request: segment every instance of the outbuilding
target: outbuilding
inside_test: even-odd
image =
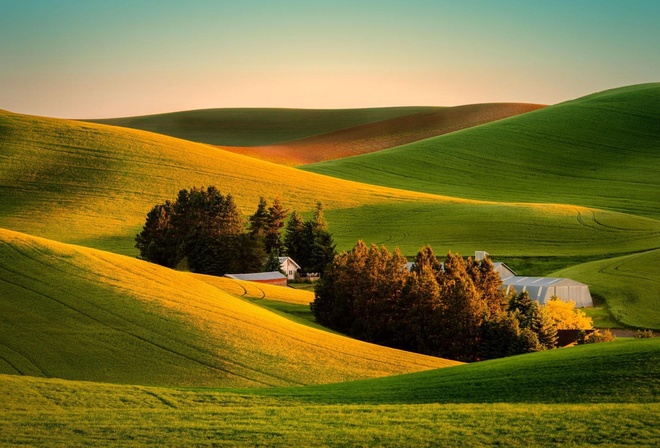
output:
[[[541,304],[545,304],[553,295],[564,301],[574,301],[577,307],[593,306],[593,302],[588,285],[566,278],[538,277],[533,277],[519,276],[510,268],[505,263],[499,262],[493,262],[493,268],[500,276],[507,293],[514,291],[518,293],[526,291],[533,300],[535,300]],[[479,261],[489,258],[488,252],[482,251],[475,251],[475,259]]]
[[[246,274],[225,274],[224,277],[233,279],[253,282],[273,285],[280,286],[287,286],[287,276],[278,271],[271,272],[252,273]]]
[[[576,303],[576,307],[582,307],[593,306],[593,302],[588,285],[566,278],[538,277],[513,276],[501,279],[507,292],[511,292],[512,289],[519,293],[526,291],[533,300],[535,300],[541,304],[545,304],[553,295],[564,301],[572,300]]]

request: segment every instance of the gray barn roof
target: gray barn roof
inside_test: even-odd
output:
[[[224,277],[238,280],[253,281],[258,281],[277,280],[288,279],[285,275],[278,271],[271,272],[267,272],[244,274],[225,274]]]
[[[556,296],[565,301],[571,300],[575,302],[577,307],[593,306],[593,301],[589,289],[587,285],[567,278],[535,277],[514,276],[503,279],[503,285],[508,291],[512,288],[518,293],[527,291],[530,297],[544,305],[552,296]]]
[[[540,287],[557,286],[588,286],[584,284],[570,279],[564,278],[540,277],[513,276],[503,279],[503,283],[506,285],[536,286]]]

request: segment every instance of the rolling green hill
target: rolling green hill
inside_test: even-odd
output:
[[[449,368],[369,380],[300,388],[274,388],[252,391],[257,395],[296,398],[307,402],[356,404],[453,403],[657,403],[660,384],[660,337],[646,340],[631,339],[609,343],[592,344],[564,349],[560,349],[469,364]]]
[[[621,324],[642,328],[660,330],[660,250],[647,252],[586,263],[555,272],[553,276],[572,278],[590,285],[591,294],[599,298],[606,298],[606,306],[611,315]]]
[[[369,153],[444,134],[536,110],[545,106],[531,104],[503,103],[479,104],[442,108],[415,113],[376,122],[316,135],[288,142],[266,146],[248,147],[221,147],[230,151],[286,165],[300,165]]]
[[[660,217],[660,106],[660,82],[627,87],[599,93],[518,116],[430,139],[371,154],[306,166],[304,170],[372,184],[465,198],[513,202],[520,201],[574,204],[618,211],[656,218]]]
[[[0,227],[50,239],[134,255],[134,236],[141,229],[147,212],[156,204],[175,197],[179,189],[214,184],[224,193],[231,193],[245,215],[253,212],[261,195],[269,199],[280,197],[286,207],[310,213],[318,200],[323,202],[330,225],[340,249],[352,247],[358,239],[400,247],[405,254],[412,255],[424,244],[432,244],[440,254],[449,250],[470,254],[477,249],[486,249],[495,254],[532,255],[622,254],[657,247],[660,222],[646,218],[578,207],[537,204],[490,203],[451,198],[356,183],[306,172],[223,151],[204,145],[146,132],[88,123],[34,117],[0,112]]]
[[[208,144],[232,146],[254,146],[267,145],[302,138],[398,117],[441,109],[436,107],[394,107],[389,108],[319,110],[311,109],[287,109],[259,108],[209,109],[178,112],[144,116],[91,120],[86,121],[143,130]]]
[[[64,244],[0,229],[0,373],[6,373],[80,380],[148,385],[261,387],[279,385],[298,385],[375,377],[451,365],[457,362],[377,346],[298,324],[230,294],[190,274],[175,271],[135,259],[87,248]]]
[[[165,445],[231,444],[281,446],[334,446],[367,445],[424,446],[431,444],[446,446],[493,446],[565,446],[588,445],[619,446],[652,446],[657,442],[660,408],[657,396],[660,360],[660,340],[626,341],[551,351],[401,376],[333,385],[234,391],[200,389],[192,390],[115,385],[0,375],[0,444],[78,445],[101,442],[105,445],[136,446],[154,442]]]

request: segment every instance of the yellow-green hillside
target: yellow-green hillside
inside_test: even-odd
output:
[[[0,231],[0,372],[80,380],[150,385],[205,386],[238,386],[255,387],[335,382],[382,376],[448,366],[456,362],[376,346],[301,325],[227,293],[186,273],[178,272],[131,258],[92,249],[59,243],[7,230]]]
[[[535,255],[625,253],[657,246],[660,223],[654,220],[617,213],[567,206],[476,202],[345,181],[249,158],[203,145],[147,132],[88,123],[44,118],[1,112],[0,121],[0,227],[60,241],[79,244],[134,255],[133,240],[152,205],[174,198],[179,189],[214,184],[221,192],[233,194],[243,212],[252,214],[260,196],[270,199],[280,197],[286,207],[309,212],[319,200],[324,203],[330,225],[340,248],[350,248],[358,239],[400,247],[407,254],[414,254],[423,244],[432,243],[439,252],[451,250],[469,253],[479,248],[489,249],[491,253]]]

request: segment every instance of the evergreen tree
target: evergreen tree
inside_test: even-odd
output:
[[[482,329],[482,340],[480,348],[480,358],[483,360],[492,359],[509,356],[517,354],[522,344],[520,341],[520,335],[521,331],[519,323],[515,316],[510,312],[500,312],[491,315],[483,322]]]
[[[173,212],[172,204],[168,200],[164,204],[156,205],[152,209],[147,215],[147,219],[142,231],[135,238],[136,243],[135,246],[140,252],[140,258],[161,265],[168,267],[175,267],[181,259],[180,248],[178,242],[173,236],[174,230],[171,225],[171,216]]]
[[[442,265],[435,255],[431,246],[427,245],[418,251],[413,266],[411,270],[419,274],[421,272],[426,268],[428,268],[437,276],[442,275]]]
[[[298,262],[304,272],[311,272],[318,273],[322,276],[328,265],[333,259],[336,254],[336,246],[331,235],[327,230],[319,229],[311,222],[306,222],[304,235],[305,239],[299,244],[308,251],[298,256],[302,261]]]
[[[464,361],[473,361],[478,359],[478,351],[480,340],[480,328],[487,310],[487,304],[479,295],[472,280],[467,272],[465,261],[457,254],[449,252],[444,265],[444,271],[440,278],[441,295],[446,305],[445,313],[443,317],[444,327],[441,339],[440,355]]]
[[[477,261],[469,258],[467,262],[467,270],[474,283],[479,294],[486,303],[489,314],[496,314],[506,310],[508,305],[506,295],[502,287],[503,284],[500,275],[494,269],[492,262],[487,258],[481,261]]]
[[[257,209],[253,215],[249,219],[249,229],[251,234],[258,237],[265,238],[267,231],[269,220],[268,205],[264,197],[260,197],[260,200]]]
[[[527,291],[522,292],[513,296],[509,302],[508,311],[513,312],[517,317],[520,324],[521,328],[531,328],[534,320],[539,312],[539,307],[538,303],[530,298]]]
[[[196,272],[220,275],[239,272],[243,269],[253,272],[260,270],[264,257],[263,244],[253,238],[246,238],[245,223],[231,195],[223,196],[213,185],[206,188],[196,188],[180,190],[175,201],[157,205],[148,213],[146,222],[142,232],[136,236],[136,246],[140,251],[140,257],[146,260],[173,268],[186,257],[191,269]]]
[[[265,251],[262,237],[248,233],[244,233],[238,237],[239,256],[235,259],[241,261],[232,273],[250,273],[261,272],[264,264],[264,260],[268,259]]]
[[[315,212],[312,220],[313,224],[314,231],[328,231],[328,226],[324,216],[322,203],[317,201]]]
[[[310,305],[311,310],[317,322],[330,328],[352,335],[361,325],[355,323],[357,317],[356,306],[356,301],[361,299],[361,292],[365,287],[369,280],[364,278],[369,250],[365,243],[360,240],[350,252],[344,252],[335,257],[325,276],[317,282],[315,289],[315,299]]]
[[[557,332],[557,327],[547,311],[545,307],[541,306],[538,315],[533,324],[532,329],[536,334],[541,345],[548,349],[556,348],[558,339]]]
[[[285,252],[287,256],[291,258],[300,265],[300,255],[304,249],[301,245],[304,243],[305,234],[305,229],[304,222],[300,214],[294,210],[291,215],[286,225],[284,241]]]
[[[281,231],[285,224],[284,222],[286,218],[288,211],[283,208],[281,201],[277,198],[273,201],[273,205],[268,209],[268,214],[264,240],[266,252],[270,254],[274,252],[278,254],[282,253],[283,247]]]
[[[557,339],[557,329],[548,312],[542,309],[538,302],[531,299],[525,290],[519,294],[512,296],[509,303],[509,311],[513,312],[520,323],[521,329],[528,329],[536,335],[538,342],[543,349],[555,347]]]
[[[278,271],[284,274],[287,274],[281,269],[281,264],[279,260],[279,253],[276,251],[272,251],[267,257],[265,264],[264,262],[263,272],[271,272]]]
[[[396,333],[393,338],[396,347],[430,355],[438,353],[441,346],[443,319],[446,308],[441,296],[440,287],[437,280],[438,273],[434,270],[435,263],[420,262],[432,249],[428,246],[418,253],[414,268],[407,277],[402,294],[397,321]],[[435,260],[439,269],[440,263],[433,257],[426,260]]]

